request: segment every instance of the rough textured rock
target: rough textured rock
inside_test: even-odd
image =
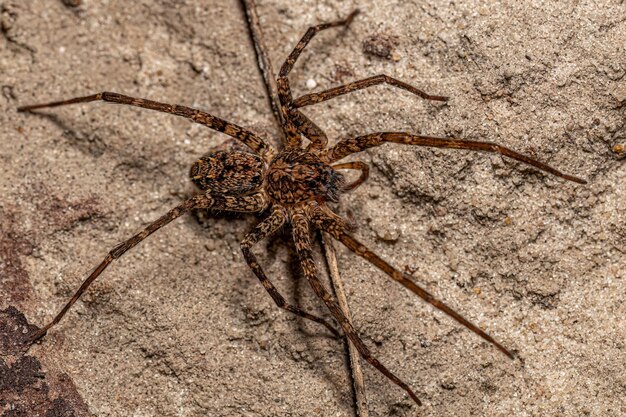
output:
[[[371,415],[540,416],[620,416],[626,391],[624,360],[626,168],[614,149],[626,142],[626,109],[622,94],[626,84],[626,3],[618,1],[504,2],[393,1],[359,2],[362,13],[347,32],[330,31],[315,38],[290,77],[297,94],[384,72],[427,91],[452,96],[447,105],[434,105],[390,87],[377,86],[305,110],[333,138],[383,130],[403,130],[494,141],[529,154],[567,172],[589,179],[587,187],[565,182],[493,155],[386,145],[357,157],[373,166],[371,180],[341,200],[339,213],[353,212],[357,237],[487,330],[524,359],[512,362],[345,250],[339,255],[356,326],[378,357],[414,388],[425,404],[418,409],[402,392],[369,366],[365,368]],[[226,137],[168,115],[104,104],[72,106],[33,115],[16,114],[17,105],[109,91],[195,106],[272,135],[274,127],[238,1],[41,2],[0,0],[0,202],[1,222],[0,308],[14,304],[39,326],[51,318],[107,250],[193,191],[186,174],[192,161]],[[92,412],[98,415],[341,416],[354,412],[343,346],[320,328],[279,311],[245,265],[237,244],[257,218],[213,216],[202,223],[187,215],[112,265],[60,325],[29,353],[68,375]],[[310,24],[345,17],[357,2],[259,0],[259,14],[276,67]],[[255,248],[267,271],[284,293],[316,312],[326,314],[298,272],[287,236]],[[363,41],[380,33],[393,41],[393,60],[363,53]]]

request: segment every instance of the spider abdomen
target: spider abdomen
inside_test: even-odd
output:
[[[288,149],[278,154],[270,164],[267,176],[267,192],[272,199],[283,204],[294,204],[310,200],[319,199],[326,201],[337,201],[341,190],[345,182],[343,176],[321,160],[313,153],[300,149]]]
[[[228,195],[240,195],[248,193],[258,189],[262,185],[264,172],[264,164],[260,157],[250,153],[238,151],[212,151],[202,157],[192,165],[190,172],[190,176],[192,180],[200,189]]]

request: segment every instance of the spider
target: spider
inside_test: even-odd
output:
[[[585,180],[561,172],[541,162],[503,146],[490,142],[465,140],[451,137],[434,137],[402,132],[378,132],[339,140],[333,147],[328,147],[328,138],[321,129],[301,112],[300,108],[325,101],[358,90],[381,84],[387,84],[410,92],[426,100],[446,102],[448,97],[428,94],[404,82],[383,74],[356,81],[320,92],[293,98],[288,77],[302,51],[318,32],[335,27],[348,27],[358,13],[357,9],[344,19],[310,27],[281,66],[276,82],[285,143],[283,149],[277,150],[252,131],[197,109],[108,92],[47,103],[19,107],[18,112],[28,112],[44,108],[99,101],[139,107],[181,116],[237,139],[244,150],[214,150],[199,158],[191,167],[190,178],[201,191],[175,207],[130,238],[111,249],[56,316],[29,339],[29,344],[37,341],[62,319],[71,307],[110,264],[150,235],[184,214],[195,209],[214,209],[233,212],[266,213],[266,217],[241,240],[241,249],[246,262],[278,307],[324,326],[337,337],[341,334],[330,322],[287,302],[264,272],[252,250],[257,243],[290,224],[297,254],[304,275],[315,293],[321,299],[338,323],[345,336],[352,342],[365,360],[405,391],[416,404],[422,404],[411,388],[372,355],[318,276],[312,253],[311,236],[314,230],[325,231],[352,251],[378,268],[412,292],[484,339],[513,360],[515,355],[489,335],[420,286],[407,274],[394,267],[349,234],[350,222],[333,212],[327,204],[337,202],[342,194],[354,189],[367,180],[370,168],[363,161],[339,162],[345,157],[388,142],[407,145],[474,150],[500,154],[567,180],[585,185]],[[361,175],[349,184],[339,170],[357,170]]]

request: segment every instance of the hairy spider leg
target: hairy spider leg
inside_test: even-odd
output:
[[[30,112],[34,110],[73,104],[97,101],[102,101],[144,108],[184,117],[215,130],[226,134],[240,141],[269,162],[275,153],[271,146],[258,136],[249,130],[197,109],[175,104],[170,104],[139,98],[132,97],[112,92],[102,92],[90,96],[78,97],[66,100],[47,103],[24,106],[18,108],[17,112]]]
[[[463,149],[496,153],[521,162],[561,178],[581,184],[586,184],[587,180],[563,173],[548,165],[498,144],[484,141],[473,141],[448,137],[431,137],[402,132],[378,132],[352,138],[343,139],[334,146],[321,154],[320,158],[329,163],[337,161],[351,154],[389,142],[410,145],[444,148]]]
[[[401,272],[389,264],[364,245],[343,231],[344,227],[334,220],[329,218],[316,221],[316,225],[321,229],[328,232],[332,236],[343,243],[346,247],[359,256],[365,259],[384,272],[393,279],[405,287],[436,308],[453,318],[458,322],[490,343],[511,359],[515,358],[514,354],[499,343],[488,334],[462,316],[446,304],[436,298],[426,290],[414,282],[408,275]]]
[[[295,63],[303,50],[314,36],[321,31],[334,27],[345,26],[349,26],[355,17],[359,13],[358,9],[350,13],[345,19],[332,22],[324,23],[309,27],[304,35],[292,51],[281,67],[279,73],[279,77],[286,77],[292,69]]]
[[[410,92],[426,100],[439,101],[443,102],[448,101],[449,97],[428,94],[423,91],[416,88],[411,85],[384,74],[374,76],[370,77],[316,93],[311,93],[303,96],[293,101],[293,105],[297,108],[319,103],[346,94],[359,90],[385,83]]]
[[[326,147],[328,140],[325,134],[316,126],[293,105],[293,99],[288,78],[289,74],[302,51],[314,36],[320,31],[334,27],[343,26],[348,26],[359,12],[358,9],[354,11],[345,19],[338,21],[320,24],[309,28],[287,58],[280,69],[277,81],[278,94],[280,102],[281,112],[285,122],[284,129],[288,137],[288,146],[293,147],[299,147],[301,143],[301,134],[304,134],[311,142],[308,148],[310,150],[320,150]]]
[[[33,343],[45,335],[49,329],[59,322],[77,300],[108,266],[114,260],[119,258],[130,249],[134,247],[150,235],[192,209],[201,208],[209,208],[229,211],[252,212],[261,212],[267,205],[266,198],[259,192],[258,194],[242,197],[224,197],[205,194],[200,194],[193,197],[173,208],[164,215],[147,226],[129,239],[119,244],[109,251],[103,260],[84,281],[74,295],[53,320],[38,331],[29,339],[29,343]]]
[[[318,150],[325,148],[328,142],[328,138],[324,131],[299,110],[289,110],[289,123],[293,124],[297,132],[303,135],[310,140],[310,144],[307,147],[307,151]]]
[[[336,170],[343,169],[359,170],[361,173],[358,179],[351,183],[347,184],[343,187],[343,191],[346,192],[353,190],[359,186],[367,180],[369,176],[369,167],[366,163],[359,161],[355,161],[351,162],[343,163],[332,165],[332,168]]]
[[[252,253],[251,249],[255,244],[278,231],[287,222],[287,215],[284,208],[275,208],[269,216],[255,227],[243,240],[240,245],[245,259],[248,265],[260,281],[275,303],[280,308],[302,317],[324,325],[328,329],[332,332],[335,337],[340,337],[339,332],[329,323],[324,319],[309,313],[297,306],[289,304],[266,275],[257,260],[256,256]]]
[[[414,282],[405,274],[393,267],[361,243],[346,233],[342,233],[335,237],[342,242],[346,247],[358,255],[362,257],[380,269],[392,278],[427,302],[448,315],[490,343],[511,359],[515,359],[515,355],[474,324],[470,322],[461,315],[444,303],[436,298],[426,290]]]
[[[306,213],[297,209],[292,216],[293,228],[293,234],[296,250],[299,257],[303,272],[317,296],[321,298],[329,310],[339,323],[344,333],[354,345],[364,359],[398,386],[405,390],[410,397],[420,406],[421,402],[408,385],[390,371],[375,358],[361,339],[354,328],[339,307],[333,300],[331,295],[318,278],[315,262],[313,258],[310,237],[310,230]]]

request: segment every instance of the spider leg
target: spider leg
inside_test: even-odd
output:
[[[344,163],[333,165],[332,164],[332,168],[336,170],[341,169],[349,169],[362,171],[360,177],[352,183],[344,185],[343,191],[345,192],[353,190],[359,186],[366,181],[369,176],[369,167],[366,163],[359,161],[354,161],[352,162]]]
[[[342,242],[346,247],[378,268],[405,287],[433,306],[451,317],[490,343],[510,358],[514,359],[515,355],[499,343],[488,334],[466,319],[460,314],[444,303],[436,298],[426,290],[414,282],[408,275],[401,272],[385,261],[361,243],[349,235],[344,232],[346,227],[341,219],[336,216],[332,217],[322,211],[317,211],[314,221],[317,227],[328,232],[336,239]]]
[[[114,247],[84,281],[72,297],[54,319],[34,334],[30,340],[30,344],[44,336],[48,330],[59,322],[72,306],[87,289],[101,274],[111,262],[119,258],[125,253],[145,239],[150,235],[192,209],[199,208],[212,208],[232,211],[255,212],[262,211],[267,205],[265,197],[260,194],[237,198],[229,197],[212,196],[207,194],[201,194],[193,197],[173,208],[164,215],[127,240]]]
[[[313,37],[319,32],[329,28],[341,26],[348,26],[359,12],[355,9],[346,19],[338,21],[320,24],[309,28],[295,47],[281,67],[277,81],[277,86],[280,105],[280,109],[284,122],[283,128],[287,136],[288,146],[293,147],[300,146],[301,141],[300,132],[306,135],[311,142],[310,149],[322,149],[326,146],[327,138],[323,133],[320,135],[321,130],[316,126],[298,110],[293,105],[293,98],[290,87],[288,76],[298,58],[303,50]]]
[[[431,147],[461,149],[465,149],[499,154],[521,162],[567,180],[586,185],[586,180],[563,173],[548,165],[498,144],[484,141],[473,141],[448,137],[431,137],[402,132],[379,132],[351,138],[343,139],[334,146],[326,151],[326,155],[322,155],[323,159],[330,163],[337,161],[351,154],[389,142],[411,145]]]
[[[421,405],[420,401],[408,385],[390,371],[375,358],[361,339],[354,328],[339,307],[333,300],[329,292],[320,281],[317,277],[316,266],[312,254],[309,225],[305,214],[297,212],[292,216],[294,238],[296,249],[302,266],[303,272],[317,296],[321,298],[327,307],[340,324],[344,333],[354,345],[364,359],[398,386],[405,390],[410,397],[419,405]]]
[[[448,97],[428,94],[408,84],[384,74],[374,76],[370,77],[316,93],[307,94],[293,101],[293,106],[297,108],[319,103],[348,93],[385,83],[408,91],[426,100],[439,101],[448,101]]]
[[[358,8],[348,15],[345,19],[337,21],[319,24],[315,26],[309,27],[309,28],[283,64],[279,72],[279,77],[285,77],[289,74],[298,58],[303,50],[314,36],[319,32],[334,27],[345,26],[349,26],[355,17],[359,12]]]
[[[303,135],[311,141],[306,151],[319,150],[323,149],[328,145],[328,140],[327,136],[319,126],[318,126],[300,111],[296,109],[290,109],[288,112],[288,120],[295,128],[298,133]]]
[[[226,134],[239,140],[246,145],[256,153],[270,160],[274,152],[271,146],[258,136],[252,132],[244,128],[197,109],[174,104],[170,104],[139,98],[132,97],[112,92],[102,92],[90,96],[78,97],[66,100],[47,103],[24,106],[18,108],[17,112],[30,112],[38,109],[62,106],[79,103],[84,103],[96,101],[102,101],[144,108],[184,117],[215,130]]]
[[[252,270],[276,304],[280,308],[305,318],[324,325],[327,329],[331,331],[335,337],[341,336],[334,327],[324,319],[309,313],[296,306],[289,304],[265,274],[256,257],[252,252],[251,249],[255,244],[274,233],[284,225],[287,219],[284,209],[274,209],[270,216],[260,223],[245,237],[241,243],[241,249],[248,265]]]

